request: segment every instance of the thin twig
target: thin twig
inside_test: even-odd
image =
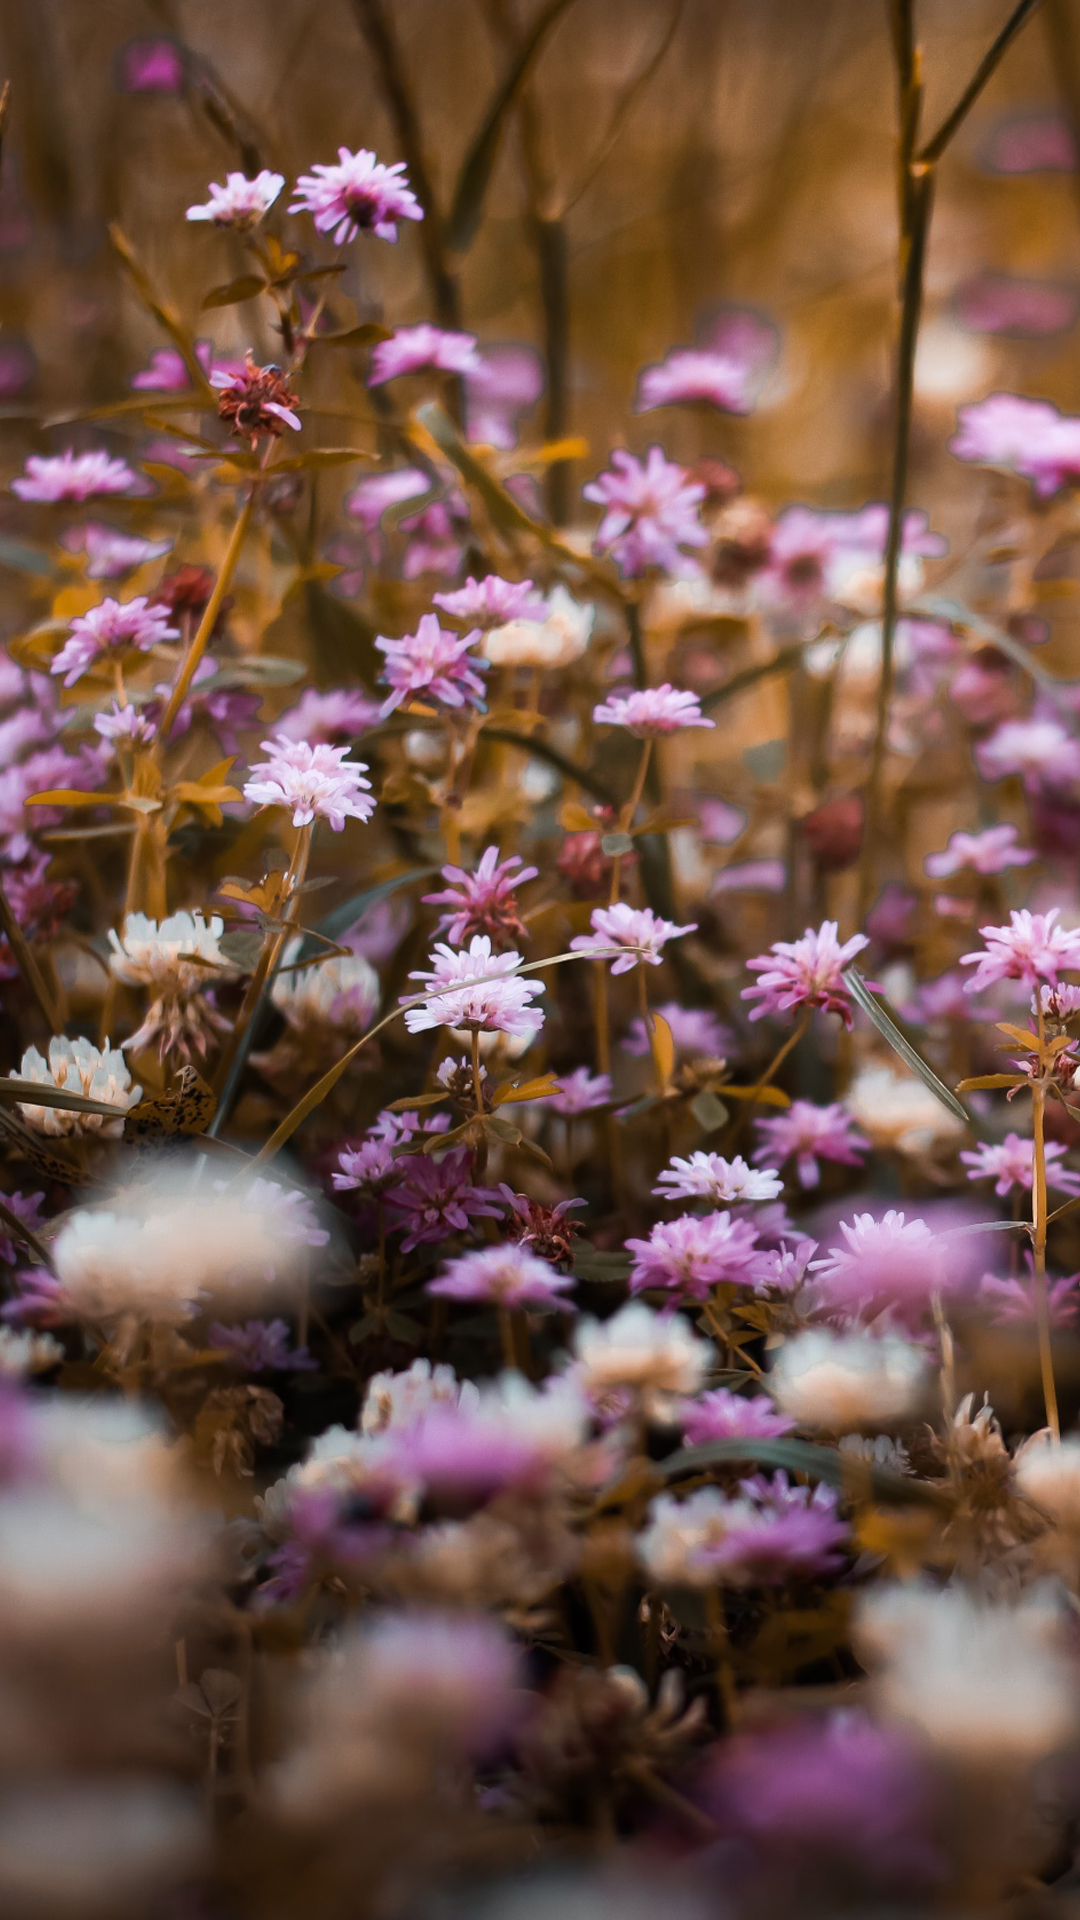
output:
[[[932,165],[938,161],[981,94],[1015,37],[1040,4],[1040,0],[1020,0],[1018,4],[988,50],[952,109],[917,156],[921,164]]]
[[[632,78],[618,99],[592,161],[570,196],[562,200],[561,211],[564,218],[584,196],[602,169],[618,141],[624,127],[638,101],[659,69],[673,42],[682,18],[685,0],[676,0],[659,43],[644,65]]]
[[[55,999],[0,883],[0,928],[6,937],[23,980],[35,1000],[51,1035],[61,1034],[63,1019]]]

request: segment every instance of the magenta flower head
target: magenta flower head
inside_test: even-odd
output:
[[[1034,714],[1003,721],[990,736],[976,745],[975,756],[981,777],[991,782],[1019,774],[1028,790],[1069,786],[1080,778],[1080,743],[1056,715]]]
[[[820,1160],[851,1166],[860,1166],[870,1144],[858,1132],[849,1113],[838,1103],[819,1106],[804,1100],[795,1100],[785,1112],[757,1120],[756,1127],[764,1141],[754,1154],[755,1163],[779,1167],[788,1159],[794,1159],[799,1184],[805,1188],[815,1188],[820,1182]]]
[[[610,969],[613,975],[633,970],[640,962],[658,966],[662,963],[663,949],[668,941],[696,931],[696,923],[679,926],[655,915],[651,908],[635,909],[622,901],[609,907],[595,909],[590,916],[591,934],[574,937],[570,943],[571,950],[602,959],[616,952]]]
[[[436,593],[432,596],[434,604],[446,614],[466,626],[486,630],[519,620],[542,622],[546,615],[546,608],[531,579],[515,583],[496,575],[488,575],[479,581],[469,575],[464,587],[452,592]]]
[[[374,152],[361,149],[355,153],[339,146],[337,164],[315,164],[310,173],[298,176],[289,213],[310,212],[318,232],[331,234],[337,246],[352,242],[362,230],[390,242],[397,242],[399,220],[421,221],[424,213],[406,181],[404,162],[388,166],[379,163]]]
[[[761,976],[757,983],[742,990],[742,998],[761,1002],[750,1011],[751,1020],[801,1007],[819,1009],[838,1014],[850,1030],[852,1023],[850,996],[841,972],[869,943],[865,935],[857,934],[841,945],[836,922],[824,921],[818,931],[808,927],[803,937],[796,942],[776,942],[768,952],[748,960],[747,967]]]
[[[1057,985],[1060,971],[1080,969],[1080,929],[1068,929],[1057,925],[1060,910],[1054,907],[1045,914],[1033,913],[1026,909],[1011,911],[1009,926],[986,926],[979,929],[986,944],[985,951],[975,951],[961,956],[961,965],[976,967],[976,971],[966,984],[966,992],[979,992],[1004,980],[1019,980],[1032,989],[1041,983]]]
[[[924,862],[926,873],[932,878],[945,878],[962,871],[972,871],[984,875],[1002,872],[1010,867],[1030,864],[1037,856],[1033,850],[1016,846],[1017,828],[1010,824],[986,829],[974,835],[959,831],[952,834],[946,848],[941,852],[927,856]]]
[[[763,1394],[739,1394],[726,1389],[716,1389],[684,1403],[678,1416],[686,1445],[696,1446],[719,1440],[743,1438],[767,1438],[780,1437],[793,1431],[796,1423],[793,1417],[778,1411],[770,1398]]]
[[[435,614],[422,615],[416,632],[396,640],[380,636],[374,644],[387,658],[381,677],[392,690],[381,710],[383,717],[416,697],[457,709],[484,707],[485,686],[481,677],[489,664],[470,651],[481,636],[477,628],[461,636],[441,627]]]
[[[856,1214],[850,1222],[841,1222],[839,1229],[843,1242],[809,1265],[820,1305],[828,1311],[866,1319],[891,1310],[907,1324],[918,1321],[936,1294],[944,1294],[955,1283],[956,1273],[946,1264],[946,1246],[922,1219],[907,1219],[902,1211],[890,1210],[879,1220],[869,1213]]]
[[[139,477],[123,460],[99,451],[76,454],[70,448],[58,456],[31,456],[27,458],[24,475],[11,481],[11,491],[25,501],[52,503],[68,500],[83,501],[93,497],[129,494],[140,489]]]
[[[594,707],[593,718],[595,723],[622,727],[640,739],[654,737],[692,728],[714,728],[716,722],[702,714],[698,694],[673,688],[668,682],[659,687],[610,693],[604,702]]]
[[[569,1303],[561,1297],[575,1285],[573,1275],[560,1272],[519,1243],[509,1243],[467,1253],[447,1263],[439,1277],[428,1284],[427,1292],[435,1296],[473,1302],[482,1302],[506,1309],[541,1307],[569,1310]]]
[[[183,52],[175,40],[163,37],[139,37],[128,42],[122,50],[119,66],[119,85],[125,92],[172,96],[178,96],[183,90],[185,82],[185,66]]]
[[[605,1073],[593,1074],[588,1068],[580,1067],[567,1074],[560,1075],[559,1091],[548,1102],[551,1110],[566,1119],[571,1119],[605,1105],[614,1099],[614,1088],[611,1076]]]
[[[131,704],[121,707],[114,701],[111,708],[94,716],[93,729],[104,739],[115,745],[121,743],[131,746],[151,744],[157,736],[157,725],[144,710]]]
[[[150,541],[135,535],[124,534],[103,523],[89,522],[62,535],[60,543],[67,551],[84,553],[86,557],[86,574],[89,579],[115,579],[120,578],[142,565],[170,552],[172,540]]]
[[[1014,1192],[1031,1192],[1033,1184],[1034,1141],[1010,1131],[1000,1143],[980,1145],[974,1149],[962,1151],[959,1157],[968,1169],[968,1179],[972,1181],[994,1178],[996,1195],[1004,1198]],[[1061,1166],[1068,1150],[1058,1142],[1045,1142],[1044,1154],[1047,1185],[1067,1194],[1076,1195],[1080,1190],[1080,1174]]]
[[[419,1032],[445,1026],[479,1032],[504,1032],[515,1038],[533,1037],[543,1025],[543,1013],[529,1003],[543,991],[540,981],[523,978],[515,972],[522,962],[520,952],[494,953],[489,936],[474,936],[468,948],[457,951],[439,942],[434,947],[431,970],[412,972],[409,977],[428,991],[422,1005],[405,1007],[405,1024],[410,1032]]]
[[[366,822],[376,810],[365,763],[348,761],[346,747],[313,746],[281,736],[261,743],[269,758],[264,762],[253,764],[242,793],[254,805],[283,807],[291,812],[293,826],[306,826],[318,819],[326,819],[334,831],[342,830],[347,816]]]
[[[698,517],[698,508],[705,496],[704,485],[690,481],[684,468],[667,460],[659,446],[651,446],[643,462],[623,448],[612,452],[610,467],[583,488],[583,496],[606,509],[593,543],[598,552],[610,552],[625,575],[636,576],[654,567],[675,571],[681,564],[681,548],[707,545],[708,536]]]
[[[342,688],[323,690],[308,686],[295,706],[281,715],[275,723],[277,737],[311,744],[344,745],[368,731],[378,722],[380,704],[360,689]]]
[[[210,183],[208,202],[187,208],[186,218],[190,222],[207,222],[241,231],[249,231],[259,223],[279,196],[286,182],[283,175],[263,169],[253,179],[240,172],[228,172],[224,185]]]
[[[685,1215],[654,1227],[648,1239],[630,1238],[624,1244],[633,1257],[629,1291],[635,1294],[657,1288],[685,1300],[705,1300],[716,1286],[723,1284],[755,1286],[760,1276],[760,1256],[757,1251],[758,1236],[754,1227],[724,1211],[703,1216]]]
[[[683,1007],[676,1002],[665,1002],[656,1008],[657,1014],[664,1019],[669,1028],[678,1060],[709,1059],[722,1059],[730,1056],[734,1043],[734,1036],[709,1009]],[[623,1050],[635,1057],[646,1058],[652,1053],[651,1041],[642,1018],[637,1016],[631,1024],[622,1043]]]
[[[108,598],[71,622],[68,639],[52,661],[50,670],[55,675],[64,675],[64,686],[71,686],[103,658],[120,660],[131,651],[145,652],[160,644],[179,637],[179,630],[169,625],[168,608],[151,604],[144,595],[125,603]]]
[[[510,947],[526,939],[526,930],[518,915],[515,888],[538,877],[538,868],[524,866],[520,856],[512,855],[501,862],[498,847],[492,846],[485,850],[473,874],[453,865],[442,868],[442,878],[451,883],[444,891],[423,896],[423,903],[448,908],[439,918],[435,931],[446,934],[453,946],[462,946],[476,934],[488,934],[497,947]]]
[[[389,338],[378,342],[373,351],[368,385],[379,385],[413,372],[429,370],[460,375],[476,370],[480,364],[475,335],[447,330],[428,323],[397,328]]]
[[[502,1211],[497,1190],[476,1187],[471,1180],[472,1160],[469,1148],[456,1148],[437,1160],[428,1154],[411,1154],[394,1164],[395,1180],[386,1190],[389,1228],[403,1233],[402,1252],[408,1252],[420,1244],[440,1243],[455,1232],[466,1232],[475,1218],[501,1218]]]
[[[280,437],[286,427],[301,431],[302,423],[295,410],[299,396],[289,387],[286,377],[276,365],[259,366],[248,350],[243,369],[239,372],[226,368],[214,368],[209,375],[209,385],[221,390],[218,405],[219,417],[228,424],[234,437],[248,440],[253,451],[257,449],[260,436]]]
[[[729,353],[706,349],[672,349],[659,364],[645,368],[640,377],[635,411],[640,413],[664,406],[683,403],[704,402],[729,413],[744,414],[751,410],[750,366]]]
[[[1046,497],[1080,477],[1080,420],[1062,416],[1053,405],[1006,393],[998,393],[958,410],[958,430],[949,444],[949,451],[962,460],[1009,469],[1033,482],[1037,496]]]

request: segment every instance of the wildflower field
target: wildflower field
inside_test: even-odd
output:
[[[1069,1920],[1080,1907],[1080,0],[274,0],[13,1],[0,29],[0,1144],[0,1913],[14,1920],[827,1920],[831,1915]]]

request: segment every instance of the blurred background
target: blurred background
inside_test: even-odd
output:
[[[442,315],[495,342],[545,343],[545,295],[564,299],[567,375],[553,420],[540,404],[526,437],[573,430],[590,442],[575,481],[598,469],[611,442],[661,440],[676,457],[722,454],[769,503],[854,504],[885,493],[889,454],[889,375],[896,275],[893,87],[885,0],[570,0],[554,23],[500,147],[480,229],[467,253],[451,255]],[[246,157],[293,176],[344,144],[402,159],[401,106],[411,118],[437,200],[446,211],[458,170],[515,48],[543,10],[538,0],[64,0],[7,0],[0,41],[12,97],[0,192],[0,395],[20,459],[39,419],[119,396],[161,338],[132,295],[107,242],[107,222],[117,219],[136,243],[161,291],[193,320],[206,285],[242,271],[234,240],[184,223],[184,209]],[[930,250],[911,494],[961,543],[987,482],[958,469],[944,451],[956,404],[1002,386],[1080,406],[1080,188],[1075,130],[1080,108],[1080,3],[1043,0],[943,163]],[[752,418],[698,420],[684,409],[636,420],[631,411],[638,368],[706,332],[719,307],[747,307],[778,328],[780,353]],[[939,121],[1009,12],[1005,0],[921,0],[929,130]],[[399,322],[438,317],[429,255],[411,231],[396,249],[353,249],[342,287],[365,315]],[[252,305],[210,312],[198,326],[224,353],[251,345]],[[399,96],[395,103],[376,38],[390,36]]]

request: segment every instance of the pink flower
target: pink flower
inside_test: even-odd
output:
[[[294,706],[281,715],[275,723],[277,737],[317,745],[344,745],[368,731],[378,722],[379,704],[360,689],[342,688],[325,690],[309,687]]]
[[[707,545],[708,537],[698,518],[698,508],[706,493],[703,485],[690,481],[684,468],[667,460],[659,446],[650,447],[643,462],[623,448],[612,452],[610,467],[582,489],[583,496],[606,509],[593,542],[598,552],[610,551],[624,575],[635,576],[654,566],[674,570],[680,565],[680,548]]]
[[[311,173],[299,175],[289,213],[310,212],[318,232],[332,234],[336,245],[351,243],[362,229],[390,242],[397,242],[399,220],[422,221],[423,211],[406,181],[404,162],[388,166],[378,162],[374,152],[362,149],[354,153],[345,147],[339,147],[337,164],[314,164]]]
[[[467,436],[471,444],[486,443],[500,450],[508,450],[517,444],[521,416],[533,407],[544,391],[544,370],[539,355],[530,347],[511,344],[485,348],[476,367],[469,370],[464,377]]]
[[[219,418],[228,423],[233,436],[249,441],[252,451],[256,451],[260,435],[279,438],[285,427],[299,431],[303,424],[294,409],[299,400],[281,370],[275,365],[259,366],[248,350],[243,368],[239,372],[223,367],[215,367],[209,374],[209,384],[220,391],[218,406]]]
[[[788,1158],[794,1158],[799,1182],[805,1188],[815,1188],[820,1182],[819,1159],[850,1166],[859,1166],[870,1145],[856,1129],[851,1117],[839,1103],[818,1106],[806,1100],[795,1100],[784,1113],[757,1120],[756,1126],[764,1141],[753,1155],[755,1162],[781,1166]]]
[[[500,1218],[502,1212],[497,1191],[476,1186],[471,1182],[472,1160],[470,1149],[463,1147],[448,1152],[438,1160],[426,1154],[411,1154],[396,1163],[394,1183],[386,1188],[389,1228],[403,1233],[402,1252],[408,1252],[419,1245],[440,1242],[455,1232],[466,1232],[475,1218]]]
[[[906,1318],[917,1317],[928,1307],[932,1294],[947,1292],[950,1282],[942,1244],[923,1219],[907,1219],[902,1211],[888,1210],[880,1220],[869,1213],[856,1214],[851,1222],[839,1223],[844,1246],[834,1246],[824,1257],[809,1263],[821,1304],[829,1311],[868,1318],[891,1309]]]
[[[210,183],[208,202],[188,207],[186,217],[189,222],[213,222],[216,226],[248,231],[258,224],[278,198],[286,182],[283,175],[263,169],[251,180],[240,171],[227,173],[225,184]]]
[[[676,1002],[666,1002],[656,1009],[658,1016],[664,1019],[671,1033],[677,1057],[682,1059],[705,1058],[721,1059],[729,1055],[734,1043],[733,1033],[721,1024],[710,1010],[701,1008],[684,1008]],[[639,1017],[632,1022],[622,1043],[623,1050],[635,1057],[648,1058],[652,1049],[644,1020]]]
[[[76,455],[70,448],[57,457],[30,456],[26,461],[25,474],[11,481],[11,491],[24,500],[35,502],[83,501],[96,496],[129,494],[140,489],[139,477],[122,459],[114,458],[100,450]]]
[[[517,951],[494,953],[488,936],[476,935],[467,949],[456,951],[443,943],[435,943],[430,972],[414,971],[408,976],[429,990],[423,1005],[406,1007],[405,1024],[411,1033],[443,1027],[489,1032],[501,1031],[518,1038],[535,1035],[543,1025],[543,1013],[529,1003],[543,991],[541,982],[516,975],[522,957]]]
[[[963,870],[969,870],[983,875],[1002,872],[1010,867],[1030,864],[1037,857],[1034,851],[1016,846],[1017,828],[1011,824],[986,829],[974,835],[959,831],[952,834],[944,851],[927,856],[924,862],[926,872],[933,878],[944,878]]]
[[[1015,1277],[999,1278],[988,1273],[983,1275],[979,1289],[980,1302],[991,1309],[991,1324],[1007,1326],[1018,1323],[1033,1323],[1038,1319],[1032,1260],[1027,1255],[1028,1278],[1025,1282]],[[1050,1280],[1047,1289],[1050,1326],[1059,1329],[1075,1328],[1080,1310],[1080,1274],[1075,1274]]]
[[[631,1238],[624,1243],[633,1257],[629,1291],[635,1294],[655,1287],[677,1295],[682,1299],[705,1300],[716,1286],[726,1283],[754,1287],[759,1276],[758,1235],[752,1226],[724,1211],[701,1216],[684,1215],[672,1221],[657,1223],[647,1239]]]
[[[770,1479],[760,1475],[739,1484],[739,1501],[733,1501],[730,1522],[721,1538],[707,1555],[720,1577],[740,1585],[777,1584],[796,1575],[821,1575],[835,1570],[842,1564],[839,1550],[849,1538],[849,1527],[837,1517],[837,1493],[822,1483],[815,1488],[790,1484],[785,1473],[779,1472]]]
[[[682,937],[696,930],[696,923],[680,926],[656,916],[650,908],[634,909],[624,902],[617,902],[610,907],[594,909],[590,917],[591,934],[574,937],[569,945],[573,951],[601,958],[608,957],[613,949],[620,949],[610,966],[613,975],[633,970],[640,962],[658,966],[662,963],[662,949],[670,939]]]
[[[949,449],[958,459],[1008,468],[1032,481],[1038,497],[1047,497],[1080,479],[1080,419],[1063,416],[1050,403],[1033,401],[1017,395],[997,393],[982,401],[958,409],[958,431],[949,444]]]
[[[470,705],[481,710],[485,692],[482,676],[488,664],[470,651],[481,636],[477,628],[461,636],[441,627],[435,614],[422,615],[416,633],[394,639],[379,636],[374,644],[387,658],[382,678],[393,690],[381,709],[383,717],[415,697],[425,697],[457,710]]]
[[[520,856],[514,855],[501,862],[498,847],[492,846],[485,850],[473,874],[457,866],[445,866],[441,877],[451,883],[444,891],[421,897],[424,903],[449,908],[439,918],[435,931],[446,934],[453,946],[461,946],[475,934],[487,933],[497,945],[510,946],[526,939],[526,930],[518,915],[515,888],[539,876],[537,868],[523,866]]]
[[[93,722],[94,730],[103,738],[114,744],[143,745],[151,743],[157,736],[157,726],[144,710],[129,704],[122,708],[115,701],[108,710],[95,716]]]
[[[376,529],[389,509],[411,499],[419,499],[431,490],[431,477],[419,467],[404,467],[379,472],[361,479],[345,499],[345,510],[370,533]]]
[[[705,1198],[718,1205],[741,1201],[767,1201],[775,1198],[782,1192],[782,1182],[774,1172],[753,1170],[740,1154],[729,1161],[716,1153],[697,1150],[687,1158],[674,1157],[669,1166],[660,1174],[653,1193],[667,1200]]]
[[[343,1149],[338,1156],[337,1169],[332,1174],[332,1184],[335,1191],[353,1191],[363,1188],[376,1193],[396,1174],[398,1151],[420,1132],[435,1133],[446,1130],[448,1119],[446,1115],[436,1115],[425,1123],[415,1111],[396,1113],[386,1110],[379,1115],[359,1149]]]
[[[432,370],[461,375],[477,368],[479,364],[476,338],[472,334],[451,331],[426,323],[397,328],[390,338],[378,342],[373,351],[368,385],[379,385],[415,371]]]
[[[636,409],[640,413],[659,407],[687,402],[704,401],[723,411],[744,415],[751,410],[752,402],[749,390],[750,369],[745,362],[725,353],[706,349],[671,349],[660,364],[646,368],[640,376]]]
[[[545,607],[531,579],[514,583],[496,575],[488,575],[479,581],[470,575],[463,588],[453,592],[432,594],[433,601],[443,612],[467,626],[485,630],[517,620],[542,621],[545,616]]]
[[[741,1438],[773,1438],[792,1432],[796,1424],[793,1418],[778,1411],[770,1398],[763,1394],[742,1394],[723,1389],[716,1389],[684,1403],[680,1413],[680,1423],[686,1444],[692,1446],[704,1445],[712,1441]]]
[[[808,927],[803,937],[794,943],[776,942],[767,953],[748,960],[747,967],[762,976],[756,984],[742,990],[741,998],[760,1002],[750,1013],[751,1020],[801,1007],[821,1009],[838,1014],[849,1029],[852,1024],[850,997],[841,972],[868,944],[867,937],[859,933],[840,945],[837,922],[824,921],[818,931]]]
[[[961,1152],[960,1159],[968,1168],[968,1179],[974,1181],[987,1178],[995,1178],[995,1194],[1004,1198],[1014,1190],[1031,1192],[1033,1185],[1034,1141],[1010,1131],[1001,1143],[980,1145],[974,1149]],[[1045,1144],[1046,1177],[1048,1185],[1070,1195],[1080,1194],[1080,1173],[1066,1169],[1060,1164],[1065,1158],[1067,1150],[1061,1143],[1051,1141]]]
[[[569,1074],[559,1075],[560,1089],[548,1102],[550,1109],[564,1118],[571,1119],[611,1102],[614,1096],[613,1082],[609,1074],[592,1074],[586,1067],[579,1067]]]
[[[980,774],[988,781],[995,781],[1018,773],[1031,786],[1066,786],[1080,779],[1080,743],[1059,720],[1048,715],[1003,721],[991,736],[976,747],[976,758]]]
[[[589,1411],[579,1387],[570,1379],[551,1377],[537,1390],[518,1374],[508,1372],[462,1396],[457,1406],[433,1403],[416,1422],[396,1437],[400,1473],[408,1480],[421,1480],[430,1497],[459,1511],[464,1504],[480,1504],[503,1490],[542,1491],[566,1468],[571,1467],[585,1437]]]
[[[67,551],[85,553],[87,560],[86,572],[89,579],[118,579],[138,567],[169,552],[172,545],[172,540],[151,541],[119,532],[110,526],[100,523],[89,523],[79,528],[71,528],[61,539],[60,543]]]
[[[177,96],[183,91],[185,75],[183,54],[176,42],[168,38],[148,38],[140,37],[127,43],[122,52],[120,67],[120,85],[125,92]]]
[[[347,817],[368,821],[375,808],[365,763],[348,761],[346,747],[313,746],[281,736],[260,743],[270,759],[251,765],[251,776],[243,788],[244,797],[255,805],[279,806],[291,811],[293,826],[306,826],[317,819],[326,819],[334,831],[342,830]]]
[[[593,707],[594,723],[623,727],[640,739],[668,734],[691,728],[714,728],[716,723],[702,714],[698,694],[673,688],[668,682],[658,687],[610,693],[604,702]]]
[[[986,944],[986,952],[975,951],[961,956],[961,965],[976,966],[976,972],[966,983],[966,992],[978,992],[1000,981],[1017,979],[1033,989],[1041,980],[1056,986],[1060,971],[1080,968],[1080,929],[1067,929],[1056,925],[1060,910],[1054,907],[1045,914],[1034,914],[1026,909],[1011,911],[1009,926],[983,926],[979,930]]]
[[[108,598],[71,622],[68,639],[52,661],[50,670],[55,675],[63,674],[65,687],[73,685],[104,656],[122,659],[130,650],[145,651],[179,636],[179,630],[169,625],[169,613],[166,608],[153,604],[143,595],[124,603]]]
[[[427,1292],[435,1296],[486,1303],[502,1308],[547,1307],[568,1310],[570,1304],[561,1298],[575,1283],[572,1275],[558,1272],[546,1261],[531,1253],[520,1243],[510,1243],[467,1253],[447,1263],[441,1275],[427,1286]]]

